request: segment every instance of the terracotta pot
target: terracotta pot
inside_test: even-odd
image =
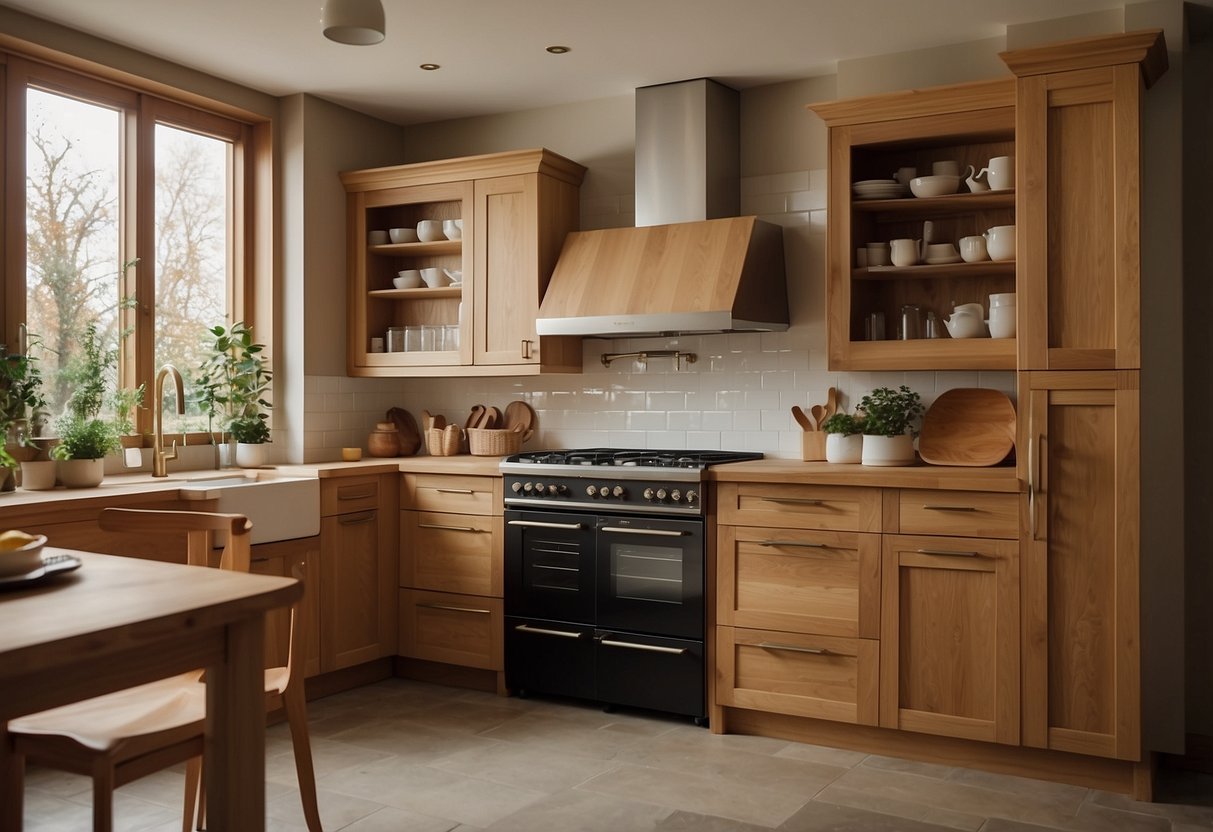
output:
[[[104,458],[96,459],[81,459],[59,460],[57,464],[57,475],[60,482],[67,488],[78,488],[95,487],[100,484],[104,476]]]
[[[368,455],[375,457],[394,457],[400,455],[400,446],[399,435],[394,422],[378,422],[368,437]]]
[[[912,465],[916,462],[913,442],[913,438],[909,433],[891,437],[872,435],[864,435],[862,446],[862,465],[887,467]]]
[[[838,463],[857,464],[861,462],[864,437],[860,434],[827,433],[826,437],[825,454],[826,461],[830,463]]]

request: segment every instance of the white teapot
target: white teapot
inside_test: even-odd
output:
[[[954,308],[951,315],[943,319],[951,338],[968,338],[985,337],[987,333],[982,306],[978,303],[960,304]]]

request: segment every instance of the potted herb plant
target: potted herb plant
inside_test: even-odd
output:
[[[0,345],[0,431],[5,437],[5,444],[0,450],[0,466],[7,472],[20,464],[22,472],[21,480],[24,487],[35,490],[53,488],[55,480],[55,463],[47,458],[37,459],[41,451],[33,442],[32,437],[38,434],[46,414],[46,404],[42,391],[42,379],[36,358],[30,353],[27,342],[21,352],[10,353],[5,345]],[[11,490],[16,478],[6,473],[0,490]]]
[[[862,455],[864,420],[858,416],[839,411],[833,414],[822,423],[821,428],[826,434],[825,456],[827,462],[856,464],[861,462]]]
[[[919,394],[902,385],[896,391],[886,387],[874,389],[862,398],[857,409],[863,416],[863,433],[862,464],[872,466],[901,466],[914,464],[913,429],[915,422],[924,413]]]
[[[272,379],[264,353],[264,345],[254,342],[251,328],[242,322],[235,322],[228,328],[216,326],[209,330],[212,339],[207,356],[198,369],[195,399],[208,417],[208,422],[212,428],[216,417],[220,417],[221,430],[229,433],[236,444],[234,457],[236,464],[242,467],[262,467],[268,456],[266,446],[270,441],[267,412],[273,407],[267,399]]]
[[[68,372],[75,387],[67,402],[64,413],[56,423],[60,441],[51,451],[52,457],[60,463],[57,468],[59,481],[67,487],[89,487],[98,485],[104,477],[104,457],[120,449],[120,430],[114,422],[101,417],[107,385],[106,378],[116,359],[116,351],[105,349],[100,342],[95,323],[90,323],[83,334],[82,353]]]

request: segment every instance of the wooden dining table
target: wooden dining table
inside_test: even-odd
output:
[[[264,614],[269,610],[289,605],[302,596],[302,585],[291,578],[255,575],[47,547],[43,556],[71,555],[83,562],[79,570],[50,577],[28,588],[0,590],[0,832],[22,829],[23,770],[11,751],[4,725],[12,718],[196,669],[206,668],[207,693],[205,749],[208,828],[212,830],[263,831],[265,819],[265,719],[263,665]]]

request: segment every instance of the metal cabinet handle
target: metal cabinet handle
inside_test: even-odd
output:
[[[920,554],[943,556],[968,557],[977,557],[981,554],[976,551],[966,551],[950,550],[919,548],[914,551]]]
[[[757,541],[758,545],[765,547],[790,547],[813,548],[826,548],[826,544],[813,542],[799,541],[769,540]]]
[[[818,499],[782,497],[762,497],[761,499],[771,502],[815,506],[821,506],[825,501]]]
[[[475,527],[465,526],[453,526],[437,524],[422,523],[418,523],[417,528],[443,530],[472,533],[479,533],[483,530]]]
[[[337,489],[337,500],[342,501],[364,499],[371,498],[376,496],[376,491],[372,488],[370,489],[347,494],[347,489]]]
[[[676,530],[650,529],[645,529],[625,527],[619,527],[603,526],[599,531],[626,534],[665,536],[677,537],[678,536],[685,536],[688,532]]]
[[[615,641],[603,638],[599,643],[604,646],[616,647],[650,652],[654,652],[677,655],[681,655],[687,653],[687,648],[677,648],[653,645]]]
[[[766,642],[760,642],[757,646],[763,649],[779,650],[812,654],[817,655],[831,655],[831,651],[826,648],[806,647]]]
[[[582,637],[582,633],[558,630],[536,627],[525,624],[515,625],[515,631],[566,638],[578,639]]]
[[[533,359],[532,344],[532,340],[526,339],[521,339],[521,355],[522,359],[527,360]]]
[[[1037,514],[1036,496],[1038,488],[1038,481],[1037,462],[1039,453],[1038,444],[1038,437],[1035,432],[1034,425],[1034,420],[1030,414],[1029,419],[1028,470],[1028,502],[1030,533],[1030,540],[1037,541],[1037,527],[1038,523]]]
[[[517,520],[509,520],[506,525],[526,527],[545,528],[562,529],[579,530],[583,529],[583,524],[579,523],[566,523],[539,521]]]
[[[338,516],[339,525],[349,525],[360,524],[373,521],[375,518],[375,511],[371,510],[366,512]]]
[[[488,615],[492,613],[490,609],[471,608],[433,603],[419,603],[415,605],[420,608],[435,609],[437,610],[462,612]]]
[[[439,488],[433,489],[439,493],[472,495],[476,493],[473,489]]]
[[[922,505],[923,510],[940,511],[973,512],[977,512],[977,508],[973,506],[951,505]]]

